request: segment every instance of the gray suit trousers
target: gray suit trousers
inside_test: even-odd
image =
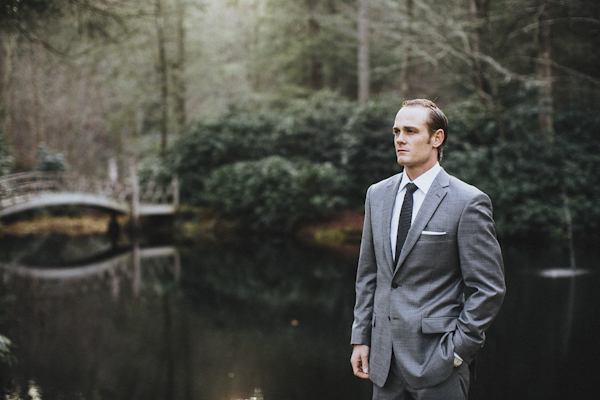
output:
[[[398,365],[395,361],[395,357],[392,357],[392,363],[389,375],[384,386],[380,387],[373,383],[373,400],[467,400],[470,381],[469,368],[465,362],[460,366],[454,369],[449,378],[442,382],[432,387],[423,389],[416,389],[407,384],[405,380],[402,376]]]

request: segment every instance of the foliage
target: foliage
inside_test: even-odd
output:
[[[173,171],[166,165],[162,161],[157,153],[152,153],[146,154],[138,161],[137,166],[138,182],[143,186],[152,183],[163,185],[167,185],[171,182],[173,175]]]
[[[6,139],[1,125],[0,127],[0,176],[6,175],[12,172],[14,161],[14,157],[12,153],[12,148],[8,143]]]
[[[163,0],[166,59],[173,105],[184,92],[189,119],[199,121],[170,143],[166,161],[139,145],[156,139],[160,100],[154,4],[130,0],[8,0],[0,7],[0,118],[13,152],[0,140],[0,168],[8,169],[10,154],[14,154],[16,171],[35,168],[35,151],[41,141],[58,153],[40,150],[40,169],[64,169],[68,163],[80,172],[99,173],[107,158],[140,157],[140,178],[167,181],[174,174],[179,175],[182,201],[192,205],[205,205],[214,200],[206,188],[239,163],[273,163],[284,177],[283,159],[299,172],[329,165],[335,172],[333,195],[343,197],[352,207],[361,207],[368,185],[397,172],[389,130],[396,109],[405,97],[433,98],[448,114],[451,127],[443,164],[452,173],[489,193],[494,203],[499,234],[525,236],[532,232],[564,236],[564,192],[567,196],[578,234],[597,230],[600,218],[594,207],[598,141],[590,132],[599,126],[593,114],[600,99],[600,23],[600,3],[595,0],[552,1],[548,0],[442,1],[370,1],[370,92],[381,99],[360,107],[355,104],[357,69],[357,2],[353,0],[247,0],[202,2],[201,6],[174,0]],[[544,112],[554,117],[554,132],[541,133],[539,116]],[[185,24],[174,16],[182,3],[186,3]],[[179,132],[172,121],[168,129]]]
[[[337,165],[341,164],[343,142],[344,138],[341,132],[346,122],[354,109],[354,105],[341,97],[327,91],[321,91],[306,99],[299,99],[291,101],[279,114],[278,122],[275,128],[273,140],[275,145],[274,152],[286,158],[307,160],[318,163],[327,162],[332,162]]]
[[[357,44],[354,36],[355,24],[354,18],[344,13],[351,9],[348,0],[314,0],[306,1],[284,0],[266,0],[262,17],[260,31],[262,40],[258,42],[254,50],[257,54],[255,63],[250,67],[259,89],[268,88],[278,90],[293,87],[313,90],[330,89],[349,97],[354,97],[356,90],[356,54]]]
[[[103,0],[82,0],[78,1],[60,0],[5,0],[0,9],[0,18],[1,26],[7,31],[16,31],[32,41],[40,44],[50,51],[66,55],[71,55],[76,52],[73,48],[75,42],[80,42],[82,37],[95,39],[99,38],[110,39],[116,39],[117,35],[124,32],[123,21],[118,11],[126,2],[116,3]],[[58,42],[56,32],[61,32],[60,43],[52,43]],[[56,29],[58,24],[61,29]]]
[[[303,175],[292,171],[319,168],[327,162],[333,172],[329,186],[323,188],[325,195],[344,199],[345,205],[357,208],[362,206],[367,186],[402,170],[395,162],[390,129],[398,104],[394,99],[373,101],[363,106],[348,103],[328,94],[320,94],[312,98],[293,101],[274,111],[252,112],[234,107],[213,122],[200,123],[176,142],[170,155],[175,170],[182,182],[182,201],[196,205],[209,205],[255,229],[271,229],[278,224],[290,230],[298,220],[309,214],[294,204],[285,202],[274,194],[266,201],[260,188],[269,187],[270,193],[283,193],[286,180]],[[540,110],[528,105],[529,97],[524,93],[513,107],[505,110],[500,121],[488,110],[471,101],[460,102],[448,109],[450,124],[449,140],[442,163],[449,172],[486,192],[493,200],[498,235],[525,237],[533,233],[546,237],[565,237],[566,231],[563,192],[567,195],[576,233],[592,232],[600,226],[600,214],[593,205],[598,196],[596,171],[600,166],[600,140],[591,133],[600,128],[600,119],[592,113],[574,111],[555,115],[556,129],[564,134],[541,134],[537,125]],[[280,222],[294,212],[299,214],[285,222]],[[294,188],[288,188],[290,195],[294,197]],[[265,213],[262,221],[257,210]],[[501,124],[504,134],[500,136]]]
[[[15,362],[15,358],[11,353],[11,348],[13,345],[11,341],[6,337],[0,334],[0,362],[4,363],[10,366]]]
[[[389,132],[396,106],[396,101],[375,103],[360,108],[329,92],[320,92],[308,98],[293,100],[270,111],[252,111],[236,107],[230,108],[228,112],[211,122],[199,122],[175,142],[169,153],[167,165],[180,179],[182,201],[197,205],[207,204],[203,194],[206,180],[215,169],[239,161],[260,160],[266,157],[276,155],[289,160],[302,163],[308,162],[317,164],[330,163],[338,170],[339,179],[345,181],[338,194],[348,199],[349,204],[362,205],[367,186],[397,170]]]
[[[274,153],[274,143],[270,138],[274,129],[275,122],[270,114],[250,111],[232,107],[229,111],[211,122],[199,122],[178,139],[169,151],[167,163],[172,171],[179,176],[182,200],[197,205],[204,203],[202,195],[205,189],[205,181],[216,168],[242,160],[255,160],[265,157]]]
[[[345,188],[345,196],[352,205],[356,207],[362,206],[367,187],[371,184],[388,177],[401,170],[396,162],[393,145],[392,129],[394,116],[399,107],[396,101],[381,102],[370,102],[361,107],[356,107],[343,129],[341,134],[343,138],[342,147],[343,154],[341,166],[347,177],[348,183]]]
[[[68,169],[68,165],[63,154],[62,153],[53,151],[47,148],[43,142],[38,147],[38,164],[36,169],[39,171],[53,172],[57,172],[64,171]]]
[[[281,232],[290,232],[300,220],[319,218],[326,215],[335,207],[343,204],[342,199],[335,195],[336,187],[339,183],[337,170],[330,164],[306,164],[298,165],[279,156],[272,156],[256,161],[241,161],[216,169],[206,184],[207,197],[211,206],[226,216],[235,220],[238,226],[257,230]]]
[[[517,107],[505,116],[512,120],[506,133],[515,139],[469,149],[452,149],[444,159],[445,168],[462,179],[478,187],[490,196],[494,205],[494,213],[499,235],[524,238],[532,234],[541,237],[565,237],[567,229],[563,193],[567,196],[575,232],[581,235],[596,232],[600,225],[600,212],[595,204],[600,192],[600,178],[597,173],[600,166],[600,141],[594,132],[600,129],[600,119],[597,115],[578,111],[555,115],[555,123],[558,134],[551,138],[531,129],[531,120],[538,116],[534,113],[524,113],[521,107]]]
[[[57,13],[58,9],[56,5],[57,1],[55,0],[4,0],[3,4],[0,8],[0,20],[2,26],[10,26],[13,28],[27,22],[31,23],[34,20],[42,18],[46,18]]]

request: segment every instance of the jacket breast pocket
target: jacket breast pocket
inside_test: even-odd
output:
[[[451,240],[447,234],[445,235],[421,235],[408,255],[408,258],[422,267],[430,268],[434,267],[438,269],[451,264],[454,269],[457,264],[456,253],[457,247],[455,241]]]
[[[422,332],[425,334],[430,334],[452,332],[456,330],[457,324],[457,317],[452,316],[448,317],[428,317],[422,319]]]
[[[427,231],[423,231],[419,237],[418,242],[421,243],[438,243],[445,242],[449,240],[449,236],[447,232],[433,231],[429,231],[425,230]]]

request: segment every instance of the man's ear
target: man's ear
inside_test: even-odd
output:
[[[433,135],[432,142],[434,148],[440,147],[444,140],[445,134],[444,130],[440,129],[438,129]]]

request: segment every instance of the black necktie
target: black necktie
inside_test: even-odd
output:
[[[413,182],[406,184],[406,190],[400,214],[399,221],[396,246],[395,257],[395,263],[397,263],[402,248],[406,239],[409,230],[411,225],[413,205],[413,193],[417,190],[417,186]]]

